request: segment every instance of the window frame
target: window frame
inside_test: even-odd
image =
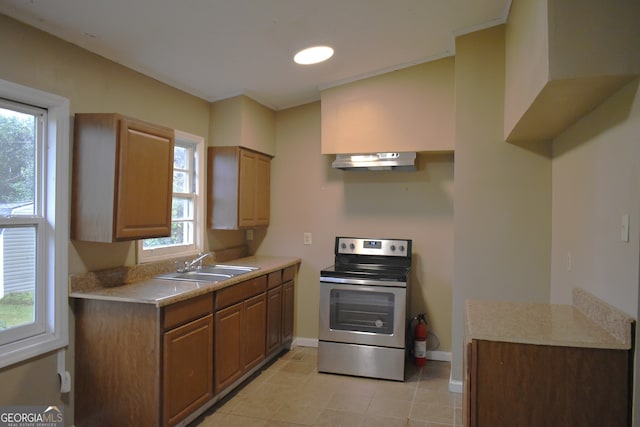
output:
[[[67,346],[69,333],[68,318],[68,268],[70,181],[70,104],[68,99],[60,96],[0,79],[0,98],[17,103],[36,106],[47,111],[47,117],[43,125],[42,169],[35,185],[43,186],[40,200],[34,200],[35,204],[42,203],[42,230],[42,234],[38,234],[36,269],[38,280],[42,279],[44,288],[40,297],[43,302],[42,313],[36,312],[36,317],[41,316],[44,328],[39,331],[26,331],[10,342],[0,345],[0,369]],[[6,226],[10,222],[2,220],[2,224]]]
[[[190,196],[196,199],[194,211],[195,218],[194,223],[194,239],[193,244],[187,245],[178,245],[149,250],[143,250],[143,240],[138,240],[136,246],[137,264],[166,260],[178,257],[198,255],[203,250],[206,233],[205,200],[206,200],[205,189],[206,174],[205,141],[203,137],[178,130],[175,130],[175,143],[177,146],[184,145],[189,145],[193,146],[195,159],[193,165],[196,183],[194,187],[196,191],[195,197],[192,192]],[[172,205],[174,196],[184,197],[186,193],[172,193]]]

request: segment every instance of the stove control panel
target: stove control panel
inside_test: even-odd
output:
[[[335,254],[342,254],[369,255],[391,256],[406,257],[411,255],[411,240],[385,239],[372,239],[362,238],[336,237],[336,243]]]

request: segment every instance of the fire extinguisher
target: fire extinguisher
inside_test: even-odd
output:
[[[414,318],[417,322],[413,331],[414,341],[414,361],[416,366],[424,366],[426,363],[426,349],[427,327],[426,315],[424,313],[418,315]]]

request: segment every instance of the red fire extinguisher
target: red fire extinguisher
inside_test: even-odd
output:
[[[416,366],[424,366],[426,363],[426,349],[427,327],[427,323],[426,319],[425,314],[420,314],[416,316],[417,323],[414,329],[414,361]]]

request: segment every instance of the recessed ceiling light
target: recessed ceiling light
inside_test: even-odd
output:
[[[334,52],[332,48],[328,46],[314,46],[302,50],[297,53],[294,57],[294,61],[299,64],[305,65],[318,63],[324,61],[328,59],[332,56]]]

